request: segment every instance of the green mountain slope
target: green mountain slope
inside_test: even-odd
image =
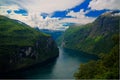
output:
[[[71,27],[67,30],[65,31],[64,35],[62,35],[60,40],[62,41],[61,44],[63,47],[72,49],[89,53],[89,54],[93,54],[98,55],[100,59],[96,61],[91,61],[85,64],[81,64],[79,69],[78,70],[74,75],[76,79],[119,79],[119,37],[120,19],[120,15],[116,15],[119,13],[113,12],[108,12],[110,13],[106,13],[100,16],[92,23],[84,25],[79,26],[75,26]]]
[[[97,61],[91,61],[85,64],[81,64],[79,69],[78,70],[74,75],[76,79],[119,79],[119,37],[120,36],[116,35],[113,37],[114,45],[110,51],[106,54],[107,53],[103,53],[100,55],[100,59]]]
[[[16,20],[10,19],[6,17],[2,16],[0,16],[0,72],[6,72],[12,70],[20,69],[21,68],[30,66],[35,64],[40,63],[49,59],[57,56],[58,54],[58,49],[53,39],[49,35],[39,32],[36,30],[21,22]]]
[[[32,46],[36,40],[40,37],[45,36],[50,36],[36,31],[32,28],[31,28],[27,25],[19,21],[10,19],[6,17],[2,16],[0,16],[0,39],[1,37],[0,41],[0,45],[5,45],[3,44],[10,45],[17,45],[22,46],[26,45],[24,46],[28,45],[26,46],[30,45]]]
[[[71,27],[65,31],[65,32],[62,39],[62,45],[63,47],[72,49],[81,51],[93,54],[97,54],[101,52],[102,53],[108,53],[114,45],[113,46],[113,42],[112,39],[113,35],[118,35],[119,31],[119,27],[120,23],[119,25],[120,16],[116,15],[113,16],[113,14],[105,14],[100,16],[92,23],[88,24],[79,26],[75,26]]]

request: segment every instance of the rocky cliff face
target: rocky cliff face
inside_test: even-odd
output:
[[[59,52],[57,46],[55,42],[51,37],[51,36],[38,32],[35,30],[24,24],[17,23],[16,21],[12,20],[2,16],[0,16],[0,73],[6,72],[23,68],[31,66],[38,63],[41,63],[49,59],[57,57]],[[7,33],[10,32],[9,34]],[[16,26],[17,25],[19,26]]]
[[[112,11],[114,12],[109,12],[102,15],[95,20],[90,27],[91,27],[90,31],[87,31],[90,33],[85,37],[86,38],[82,37],[84,43],[83,45],[80,41],[80,44],[78,43],[81,47],[79,49],[83,51],[85,51],[89,53],[93,53],[94,54],[99,55],[99,60],[95,61],[91,61],[87,63],[83,64],[81,64],[79,69],[74,75],[76,79],[119,79],[119,47],[120,43],[119,42],[120,35],[119,31],[120,27],[120,11]],[[85,31],[86,33],[86,30]]]
[[[2,52],[0,56],[0,61],[1,65],[0,66],[0,70],[1,72],[5,72],[10,70],[14,70],[26,67],[28,67],[35,64],[43,62],[51,58],[53,58],[57,57],[59,52],[58,53],[58,49],[55,42],[54,41],[50,36],[49,38],[45,40],[46,44],[44,44],[40,41],[42,40],[38,40],[35,44],[34,46],[21,46],[23,47],[15,46],[0,46],[0,48],[2,48],[1,52],[2,50]]]
[[[113,37],[118,35],[119,34],[119,30],[120,24],[119,25],[120,17],[120,13],[118,12],[109,12],[107,13],[106,13],[100,16],[92,23],[84,25],[78,26],[73,26],[66,30],[63,36],[62,37],[62,43],[61,43],[63,47],[76,50],[86,52],[92,54],[108,53],[114,45],[113,43],[114,43],[112,39],[113,39]]]

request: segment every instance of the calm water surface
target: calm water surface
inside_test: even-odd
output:
[[[67,49],[59,48],[59,57],[55,60],[51,62],[50,63],[43,66],[41,66],[37,65],[37,66],[27,70],[21,71],[20,71],[16,73],[9,74],[9,77],[14,78],[18,78],[31,79],[29,78],[34,79],[74,79],[73,75],[77,70],[78,69],[80,64],[83,63],[85,63],[91,60],[95,60],[98,59],[94,56],[90,55],[85,55],[84,53],[71,50]]]

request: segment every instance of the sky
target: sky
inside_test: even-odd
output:
[[[2,15],[6,16],[10,18],[19,20],[31,26],[32,27],[37,27],[41,29],[61,30],[66,30],[69,26],[71,24],[77,24],[81,25],[93,22],[97,17],[106,12],[114,10],[120,10],[120,5],[119,7],[120,1],[120,0],[0,0],[0,15]]]

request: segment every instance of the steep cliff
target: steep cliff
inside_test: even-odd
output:
[[[100,16],[92,23],[84,25],[78,26],[73,26],[66,30],[63,36],[62,37],[62,41],[61,45],[66,48],[68,48],[81,51],[86,52],[91,54],[108,53],[114,45],[114,44],[113,40],[112,40],[115,35],[119,35],[119,31],[120,23],[119,25],[120,18],[119,13],[118,13],[114,11],[115,12],[112,12],[106,13]]]
[[[6,17],[2,16],[0,16],[0,72],[5,72],[13,70],[20,69],[26,67],[28,67],[35,64],[43,62],[47,60],[55,57],[59,55],[58,54],[59,52],[55,42],[51,37],[51,36],[48,35],[40,32],[19,21],[10,19]]]
[[[95,42],[92,44],[88,44],[88,42],[86,42],[86,46],[85,51],[86,50],[93,53],[97,55],[99,55],[99,57],[100,59],[96,61],[91,61],[87,63],[83,64],[81,64],[79,69],[78,70],[74,75],[76,79],[114,79],[118,80],[120,78],[119,75],[119,49],[120,51],[119,45],[120,45],[119,41],[120,35],[119,31],[120,25],[120,13],[116,14],[116,10],[115,12],[106,13],[102,15],[97,19],[95,20],[94,24],[95,25],[91,27],[91,30],[89,34],[88,33],[90,41],[90,42],[95,39]],[[86,49],[88,48],[90,47],[94,47],[88,50]]]
[[[80,51],[87,52],[87,53],[96,55],[100,58],[96,61],[91,61],[87,63],[81,63],[79,68],[77,72],[74,74],[75,78],[79,80],[80,79],[119,79],[119,49],[120,51],[119,45],[120,45],[119,41],[120,35],[119,31],[120,25],[120,11],[114,11],[112,12],[108,12],[104,14],[103,14],[97,18],[94,22],[89,24],[78,26],[73,26],[66,30],[64,34],[64,35],[61,36],[61,41],[62,41],[61,45],[66,48],[68,48]]]

